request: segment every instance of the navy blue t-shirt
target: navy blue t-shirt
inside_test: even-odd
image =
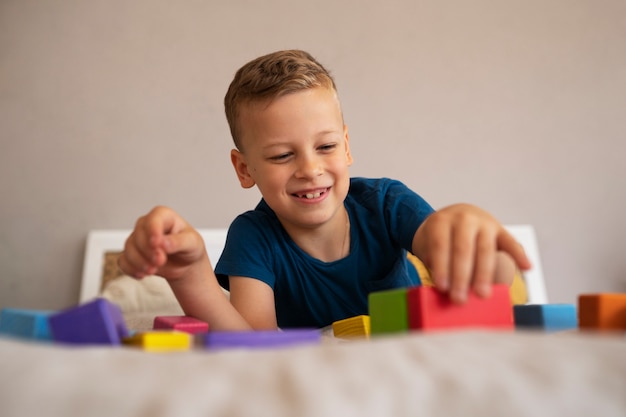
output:
[[[413,237],[417,229],[433,209],[426,201],[399,181],[387,179],[352,178],[347,198],[344,203],[350,219],[350,252],[347,257],[333,262],[324,262],[312,257],[299,248],[288,235],[270,207],[262,200],[255,209],[239,215],[230,226],[224,250],[215,268],[216,275],[221,285],[228,290],[228,276],[242,276],[258,279],[268,284],[274,291],[277,320],[279,328],[300,327],[324,327],[338,320],[368,313],[368,294],[373,291],[421,284],[418,275],[406,257],[406,251],[411,249]]]

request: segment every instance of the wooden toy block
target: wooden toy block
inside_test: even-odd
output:
[[[470,291],[467,301],[463,304],[455,304],[451,302],[448,295],[440,292],[431,287],[414,287],[408,290],[407,295],[409,328],[413,330],[420,330],[424,331],[475,327],[499,329],[513,329],[514,325],[512,307],[508,285],[496,284],[492,286],[492,295],[488,298],[481,298]]]
[[[128,330],[124,321],[120,308],[116,305],[103,298],[98,298],[90,302],[53,314],[49,318],[50,329],[54,340],[58,342],[73,344],[97,344],[120,345],[123,338],[128,337]]]
[[[408,322],[407,288],[400,288],[373,292],[368,295],[369,312],[371,327],[371,335],[403,332],[407,332],[409,327]]]
[[[540,329],[549,332],[578,328],[578,324],[576,306],[572,304],[533,304],[531,305],[515,305],[513,308],[515,325],[517,329]]]
[[[578,302],[579,326],[582,329],[607,330],[626,330],[626,293],[599,293],[597,294],[583,294],[579,295]]]
[[[316,329],[286,329],[288,330],[268,331],[239,331],[229,332],[225,331],[215,332],[210,332],[196,335],[199,340],[199,344],[204,347],[210,349],[245,348],[268,348],[289,347],[298,345],[317,344],[321,342],[321,331]]]
[[[43,341],[50,341],[52,339],[48,322],[48,317],[53,312],[47,311],[5,308],[0,313],[0,334],[4,334],[23,339]]]
[[[209,328],[208,323],[189,316],[158,316],[154,318],[153,330],[166,329],[175,330],[192,334],[208,332]]]
[[[332,325],[334,336],[340,338],[369,338],[371,331],[371,321],[369,315],[361,315],[357,316],[335,321]]]
[[[160,352],[183,351],[189,350],[192,346],[193,336],[187,332],[171,331],[162,331],[157,331],[141,332],[129,337],[123,339],[123,343],[132,346],[141,348],[145,351],[154,352]]]

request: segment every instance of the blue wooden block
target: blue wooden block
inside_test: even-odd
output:
[[[514,305],[514,316],[516,328],[537,329],[542,329],[549,332],[554,331],[558,331],[576,328],[578,327],[577,312],[575,305],[571,304],[538,304],[534,305]]]
[[[118,306],[101,297],[92,301],[54,314],[49,317],[50,328],[54,341],[72,344],[95,344],[120,345],[123,338],[128,337],[129,333],[120,310]]]
[[[321,338],[321,331],[316,329],[290,329],[282,331],[270,331],[216,332],[214,331],[197,335],[201,345],[209,349],[244,348],[268,348],[283,347],[307,344],[316,344],[320,342]]]
[[[3,334],[23,339],[43,341],[51,341],[51,335],[48,322],[48,318],[52,312],[48,311],[6,308],[0,312],[0,334]]]

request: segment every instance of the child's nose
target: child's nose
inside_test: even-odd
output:
[[[299,160],[296,175],[297,177],[308,178],[314,177],[319,175],[323,172],[323,168],[321,159],[314,156],[302,156]]]

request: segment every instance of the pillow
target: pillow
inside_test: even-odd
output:
[[[136,279],[126,275],[123,275],[106,282],[100,296],[118,305],[124,314],[137,313],[154,313],[160,315],[184,315],[183,311],[174,295],[174,294],[166,280],[161,277],[153,275],[144,277],[143,279]]]
[[[136,279],[123,273],[118,265],[118,259],[121,253],[120,251],[105,252],[102,274],[100,296],[118,305],[124,315],[139,313],[148,313],[154,315],[184,315],[183,311],[166,280],[156,275],[148,276],[141,279]]]

